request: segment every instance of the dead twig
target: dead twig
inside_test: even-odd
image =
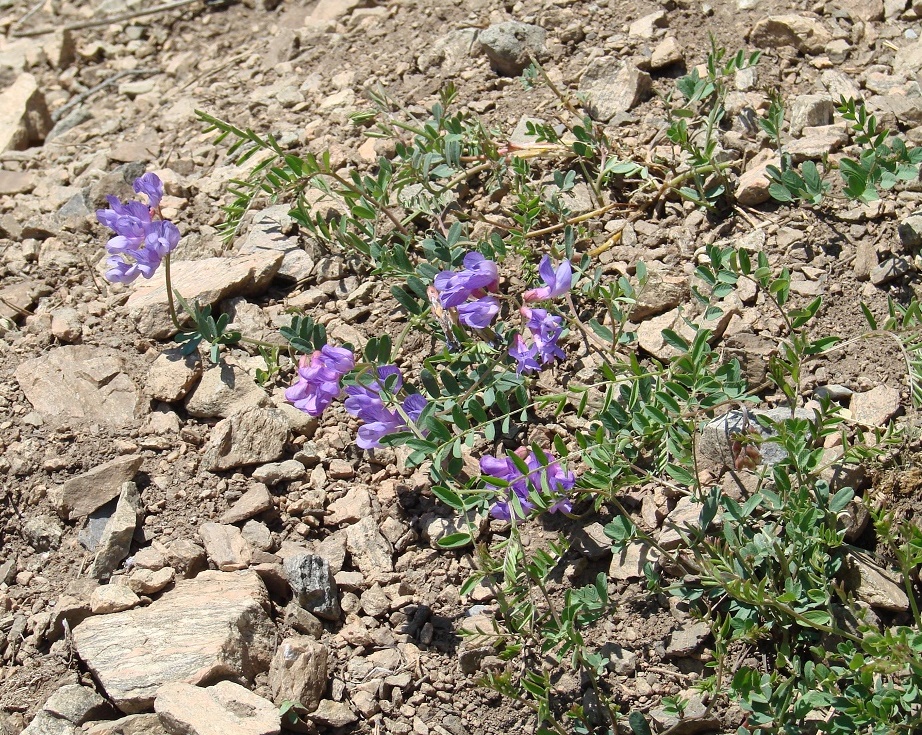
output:
[[[165,12],[199,2],[201,0],[176,0],[152,7],[97,19],[75,22],[62,25],[50,25],[23,31],[16,29],[10,32],[10,37],[31,37],[49,34],[62,30],[77,30],[102,26],[122,22],[136,18]],[[30,12],[16,23],[18,25],[25,21],[34,11]]]

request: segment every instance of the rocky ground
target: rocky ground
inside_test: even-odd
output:
[[[263,389],[253,379],[261,359],[233,348],[219,367],[171,351],[162,278],[124,288],[105,283],[100,266],[106,235],[93,214],[109,194],[130,198],[133,178],[152,169],[167,183],[163,211],[183,232],[173,273],[180,292],[226,309],[249,333],[269,334],[295,306],[325,323],[334,339],[356,343],[402,325],[387,285],[299,233],[281,205],[248,215],[240,235],[227,246],[218,235],[227,181],[240,173],[194,115],[195,108],[276,138],[290,149],[329,150],[338,164],[368,167],[388,145],[368,140],[347,120],[371,85],[383,84],[394,98],[427,109],[446,80],[458,85],[460,104],[510,136],[524,114],[552,116],[556,100],[547,89],[527,90],[492,65],[477,34],[499,23],[517,20],[546,30],[536,42],[553,81],[588,94],[596,116],[608,122],[626,152],[643,160],[661,140],[663,101],[679,72],[704,60],[712,33],[722,46],[763,50],[758,76],[739,75],[728,101],[732,122],[722,137],[742,158],[737,215],[721,222],[675,203],[628,226],[620,243],[600,256],[607,273],[629,272],[641,256],[660,275],[638,326],[643,353],[668,358],[661,331],[676,324],[698,247],[740,237],[793,271],[795,298],[827,297],[819,326],[849,338],[861,332],[860,301],[882,314],[888,295],[905,302],[916,288],[922,187],[914,182],[882,203],[864,206],[838,200],[824,213],[766,204],[765,141],[746,127],[747,115],[765,111],[772,87],[795,99],[789,136],[795,156],[815,159],[849,144],[830,107],[840,94],[865,98],[884,123],[922,144],[922,7],[899,0],[833,0],[785,5],[774,0],[541,2],[435,1],[200,3],[116,22],[94,22],[149,7],[109,0],[96,7],[51,1],[32,7],[4,0],[0,67],[0,409],[0,731],[39,733],[277,733],[279,704],[299,700],[316,732],[461,735],[533,729],[532,715],[473,684],[486,652],[460,640],[458,632],[492,610],[489,588],[458,596],[472,559],[434,548],[451,516],[432,496],[425,471],[407,469],[400,451],[363,452],[354,446],[355,425],[339,406],[315,421],[286,405],[281,394],[290,373]],[[646,593],[637,556],[614,555],[591,514],[572,533],[589,564],[608,568],[619,613],[596,630],[598,645],[612,644],[611,686],[626,710],[641,709],[666,728],[670,717],[657,709],[664,694],[701,698],[691,688],[710,658],[707,626]],[[863,425],[881,426],[908,407],[905,381],[891,345],[860,345],[810,369],[804,388],[835,386],[836,396]],[[722,342],[757,379],[778,328],[777,318],[755,290],[739,294]],[[653,491],[627,498],[639,524],[652,531],[688,512],[678,500]],[[733,732],[741,722],[732,709],[707,726]],[[580,681],[562,679],[560,693],[578,698]],[[915,499],[918,487],[904,483],[899,492]],[[50,25],[52,33],[18,37]]]

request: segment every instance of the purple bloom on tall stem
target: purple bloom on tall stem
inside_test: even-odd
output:
[[[354,354],[347,349],[326,345],[320,350],[316,351],[310,356],[302,356],[298,370],[298,380],[284,392],[286,399],[299,409],[312,416],[320,416],[325,409],[342,391],[340,384],[343,375],[354,367]]]
[[[527,291],[523,294],[523,299],[526,303],[550,299],[568,293],[571,287],[572,275],[572,266],[569,260],[565,259],[561,262],[557,269],[553,268],[550,257],[545,254],[539,266],[539,274],[544,282],[545,286]]]
[[[489,296],[485,296],[474,301],[461,304],[457,307],[458,317],[461,324],[476,329],[487,329],[492,323],[501,308],[498,301],[495,297]]]
[[[148,206],[153,209],[158,207],[164,194],[164,188],[163,183],[159,177],[155,174],[148,172],[143,175],[134,181],[133,188],[136,193],[142,193],[146,195],[148,200]]]
[[[171,222],[161,218],[153,219],[154,209],[158,207],[163,195],[163,183],[154,173],[148,173],[134,181],[134,191],[145,194],[148,204],[138,201],[133,201],[122,204],[116,197],[108,196],[109,209],[99,209],[96,214],[98,221],[113,230],[117,234],[106,244],[108,255],[106,277],[110,282],[130,283],[138,277],[151,278],[164,257],[175,249],[180,239],[179,229]]]

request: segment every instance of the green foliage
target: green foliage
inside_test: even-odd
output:
[[[202,307],[196,302],[191,303],[185,299],[176,290],[175,297],[184,311],[188,314],[193,323],[193,329],[180,331],[173,339],[182,345],[182,354],[188,355],[197,350],[200,344],[204,341],[209,347],[209,356],[213,364],[218,364],[221,345],[233,345],[241,341],[242,334],[238,331],[227,329],[229,318],[227,314],[221,314],[217,320],[213,318],[210,304]]]

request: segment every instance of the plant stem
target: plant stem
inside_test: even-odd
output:
[[[171,257],[169,253],[164,257],[164,272],[169,312],[171,320],[177,330],[182,330],[182,325],[178,317],[175,307],[172,284],[171,273]]]

